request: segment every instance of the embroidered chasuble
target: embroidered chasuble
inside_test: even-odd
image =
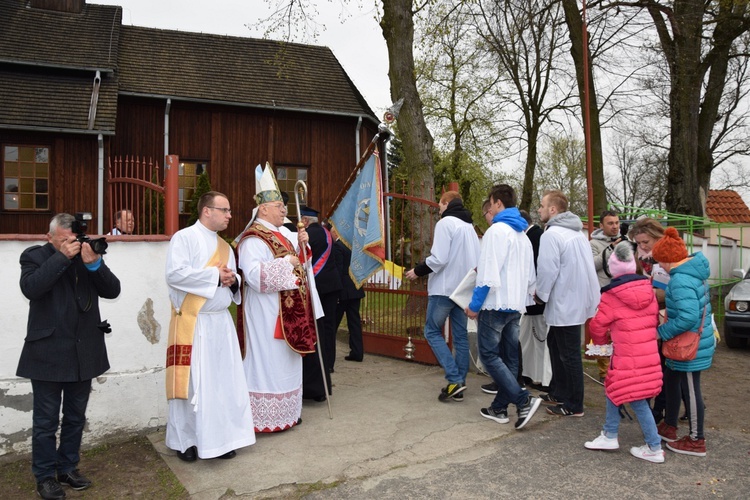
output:
[[[312,307],[312,303],[305,273],[302,266],[293,266],[283,258],[288,255],[296,256],[292,246],[283,235],[275,232],[263,225],[256,222],[242,235],[242,239],[249,237],[256,237],[262,240],[268,246],[274,257],[274,261],[265,268],[261,279],[266,292],[278,291],[279,297],[279,314],[274,334],[276,338],[283,338],[292,350],[301,354],[308,354],[314,352],[316,339],[314,313]]]
[[[193,339],[197,317],[207,299],[194,294],[188,293],[182,303],[178,312],[172,304],[169,329],[166,368],[166,387],[168,399],[187,399],[190,377],[190,369]],[[217,246],[214,253],[206,264],[204,268],[226,265],[229,260],[230,247],[222,238],[217,235]]]

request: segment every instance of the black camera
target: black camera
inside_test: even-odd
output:
[[[101,255],[106,254],[106,252],[108,245],[105,238],[91,239],[85,234],[88,228],[88,221],[92,220],[92,214],[88,212],[80,212],[75,214],[75,219],[72,224],[71,228],[72,232],[76,233],[76,239],[81,243],[88,243],[95,253]]]
[[[624,240],[627,239],[629,230],[630,228],[630,224],[626,222],[621,222],[620,225],[620,235]]]

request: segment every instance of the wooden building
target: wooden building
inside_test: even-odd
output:
[[[155,29],[122,25],[122,8],[87,3],[83,0],[0,0],[0,149],[4,190],[0,218],[0,233],[43,234],[52,215],[59,212],[91,211],[97,221],[89,232],[112,228],[112,214],[108,214],[106,179],[110,157],[129,156],[152,158],[162,166],[166,153],[180,156],[180,207],[186,213],[197,175],[206,170],[213,188],[228,195],[234,216],[225,236],[234,236],[244,227],[254,205],[256,164],[272,163],[282,190],[290,191],[298,178],[308,182],[308,204],[325,211],[334,201],[361,154],[377,132],[378,120],[328,47]],[[187,222],[187,214],[180,216],[181,227]]]

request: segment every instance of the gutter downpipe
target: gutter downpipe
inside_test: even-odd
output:
[[[104,150],[103,135],[99,133],[97,139],[98,141],[98,178],[97,182],[98,186],[97,199],[97,211],[98,215],[97,226],[98,235],[104,235],[104,228],[103,224],[104,216]]]
[[[88,129],[91,130],[94,128],[96,116],[98,100],[99,91],[101,82],[101,74],[99,70],[97,70],[94,77],[92,93],[91,95],[89,112],[88,117]]]
[[[355,132],[355,165],[358,163],[361,156],[360,133],[362,122],[362,116],[359,116]]]
[[[165,162],[168,155],[169,155],[169,132],[170,128],[169,117],[171,105],[171,98],[167,98],[166,103],[164,118],[164,150]]]

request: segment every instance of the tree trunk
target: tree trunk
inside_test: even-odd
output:
[[[412,195],[427,199],[430,195],[434,182],[433,139],[426,125],[423,113],[423,106],[417,90],[413,52],[414,25],[412,0],[382,0],[383,8],[383,17],[380,24],[389,54],[389,76],[393,103],[403,97],[404,103],[399,115],[397,124],[404,154],[404,164],[410,175],[415,191]],[[432,228],[431,217],[423,217],[419,215],[412,220],[414,239],[412,243],[412,252],[418,254],[413,257],[422,261],[425,256],[420,255],[423,251],[424,243],[430,240]],[[427,211],[426,207],[419,209]]]
[[[587,103],[584,90],[583,21],[576,0],[562,0],[567,25],[571,42],[571,54],[575,67],[582,112],[587,105],[590,112],[590,121],[591,167],[593,184],[592,188],[594,199],[594,217],[607,208],[606,192],[604,181],[602,146],[599,112],[593,75],[590,52],[588,54],[589,97]]]
[[[533,215],[532,204],[540,202],[542,200],[534,200],[533,197],[535,192],[534,187],[534,178],[537,164],[539,125],[534,126],[527,127],[528,141],[528,145],[523,184],[519,209],[525,210]]]
[[[701,200],[698,176],[699,122],[702,84],[704,72],[701,67],[702,28],[704,5],[702,0],[677,0],[674,5],[673,37],[671,48],[664,51],[670,71],[670,124],[671,128],[670,135],[671,142],[668,163],[669,168],[667,184],[666,208],[670,212],[688,215],[703,216],[705,200]]]

